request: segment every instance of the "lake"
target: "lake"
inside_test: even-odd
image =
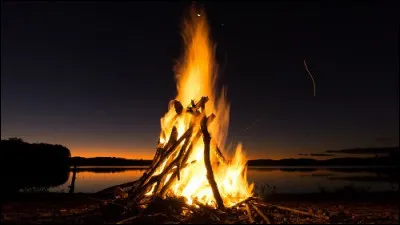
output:
[[[347,167],[325,168],[321,167],[317,168],[303,167],[249,167],[247,172],[249,182],[254,182],[256,186],[267,185],[274,185],[277,193],[313,193],[320,192],[322,188],[327,191],[333,191],[349,185],[369,191],[387,191],[398,190],[399,186],[397,179],[398,175],[397,169],[380,167],[369,168],[365,167]],[[121,167],[106,167],[79,167],[76,177],[75,186],[75,192],[93,193],[104,189],[108,187],[132,181],[139,179],[145,171],[146,167],[129,166]],[[67,181],[62,185],[50,188],[50,191],[57,192],[68,192],[72,177],[72,170]]]

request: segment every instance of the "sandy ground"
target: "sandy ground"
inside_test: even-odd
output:
[[[313,194],[277,194],[267,197],[265,202],[320,215],[329,216],[329,223],[341,223],[358,224],[362,223],[375,224],[399,224],[399,195],[395,193],[370,193],[364,196],[359,196],[350,200],[331,195]],[[53,223],[56,216],[57,222],[74,223],[83,223],[104,222],[104,216],[100,215],[105,212],[101,207],[106,199],[110,199],[110,195],[51,193],[32,193],[28,194],[20,194],[4,201],[2,205],[2,222],[9,223]],[[307,218],[291,213],[283,213],[273,210],[268,213],[276,215],[275,223],[322,223],[320,221]],[[81,218],[89,212],[99,212],[94,214],[89,218]]]

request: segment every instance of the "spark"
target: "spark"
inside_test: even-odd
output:
[[[314,79],[308,68],[306,61],[304,59],[304,64],[305,68],[312,80],[313,84],[313,92],[315,98],[316,95],[316,87]]]
[[[255,124],[260,120],[258,118],[255,120],[248,126],[242,131],[245,132],[248,130]]]

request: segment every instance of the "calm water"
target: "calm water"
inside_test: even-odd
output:
[[[394,169],[376,168],[348,168],[340,167],[336,168],[278,167],[250,167],[248,170],[248,180],[258,185],[275,185],[277,193],[306,193],[319,192],[321,187],[329,191],[349,185],[361,188],[365,188],[371,191],[375,191],[398,190],[399,186],[397,179],[396,181],[397,174]],[[75,192],[80,192],[91,193],[99,191],[108,187],[136,180],[145,172],[145,168],[141,167],[128,166],[129,167],[82,167],[77,171],[75,186]],[[68,187],[71,183],[72,175],[71,171],[68,181],[62,185],[52,188],[51,191],[68,192]]]

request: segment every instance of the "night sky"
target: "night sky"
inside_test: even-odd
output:
[[[265,158],[298,157],[300,153],[319,153],[327,150],[360,147],[399,146],[398,45],[399,32],[398,7],[370,2],[355,4],[332,4],[316,2],[272,2],[256,3],[225,2],[205,4],[213,39],[217,44],[217,56],[221,80],[228,88],[228,98],[231,104],[231,116],[228,142],[242,142],[249,158]],[[167,110],[168,102],[176,96],[173,68],[182,51],[180,28],[183,13],[190,3],[147,3],[131,2],[105,3],[5,2],[2,8],[1,73],[1,138],[19,137],[29,142],[41,142],[66,145],[75,156],[110,156],[136,158],[150,158],[154,153],[160,130],[160,119]],[[305,59],[316,82],[316,95],[314,98],[312,82],[303,65]]]

